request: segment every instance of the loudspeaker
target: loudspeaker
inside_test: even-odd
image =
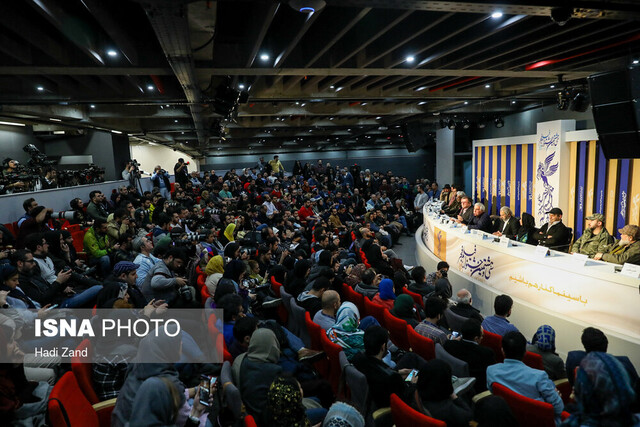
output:
[[[412,122],[408,123],[404,123],[403,126],[404,141],[407,149],[410,152],[415,152],[420,149],[427,145],[428,140],[427,137],[427,133],[423,130],[420,122]]]
[[[640,158],[640,67],[629,67],[625,69],[592,75],[588,78],[592,104],[592,110],[596,127],[599,137],[599,142],[607,159],[618,158]]]

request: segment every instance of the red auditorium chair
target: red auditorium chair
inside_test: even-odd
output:
[[[247,427],[257,427],[257,425],[254,419],[251,415],[246,415],[244,419],[244,426]]]
[[[228,350],[225,342],[223,333],[221,333],[215,325],[216,321],[216,317],[213,313],[207,320],[207,326],[210,338],[212,342],[216,344],[216,349],[222,350],[223,360],[217,363],[223,363],[223,361],[228,361],[233,364],[233,358],[231,354]]]
[[[521,427],[556,427],[553,406],[549,403],[540,401],[523,396],[498,383],[491,384],[492,394],[503,397],[513,412]],[[561,417],[563,421],[571,415],[564,410]]]
[[[347,284],[343,282],[343,288],[344,298],[349,301],[353,303],[358,309],[362,318],[365,311],[364,302],[364,295],[357,292]]]
[[[73,372],[67,372],[62,377],[55,385],[50,394],[48,402],[48,414],[51,427],[107,427],[111,425],[111,414],[115,406],[116,399],[112,399],[92,406],[86,398],[79,386]]]
[[[391,414],[396,427],[414,427],[418,426],[423,427],[446,427],[446,422],[425,415],[415,410],[404,402],[395,394],[391,394],[390,399]]]
[[[372,301],[365,297],[363,299],[365,311],[365,316],[372,316],[379,322],[381,326],[386,327],[384,316],[384,312],[386,308],[382,306],[372,302]]]
[[[408,351],[410,350],[410,346],[407,335],[407,322],[401,319],[397,318],[393,315],[386,309],[383,314],[385,320],[385,324],[390,334],[391,341],[402,350]]]
[[[70,233],[72,234],[73,241],[73,245],[76,251],[79,252],[83,252],[84,250],[83,242],[85,233],[85,231],[81,229]]]
[[[496,363],[502,363],[504,360],[504,356],[501,345],[502,339],[501,335],[495,334],[484,330],[484,335],[480,344],[489,348],[493,350],[495,357]]]
[[[92,376],[92,363],[90,363],[92,356],[92,346],[89,339],[84,339],[78,346],[76,349],[81,350],[87,349],[87,358],[82,358],[75,356],[72,357],[71,364],[72,371],[75,376],[80,388],[91,405],[95,404],[100,401],[95,391]]]
[[[319,351],[323,351],[321,336],[325,334],[325,332],[322,327],[313,322],[310,316],[310,312],[305,312],[305,322],[310,339],[311,343],[311,349]],[[314,363],[314,366],[320,375],[324,377],[327,377],[329,370],[329,365],[327,360],[323,359]]]
[[[422,308],[424,307],[424,304],[422,295],[413,292],[407,289],[408,288],[403,288],[403,292],[408,295],[411,296],[414,301],[415,304]]]
[[[540,370],[544,370],[543,360],[541,355],[531,352],[527,351],[522,361],[524,364],[532,368]]]
[[[338,390],[342,372],[342,368],[340,362],[340,354],[343,350],[341,346],[332,342],[324,332],[321,336],[321,340],[322,348],[325,352],[329,361],[329,375],[328,380],[331,384],[335,394]]]
[[[435,350],[435,345],[434,341],[417,333],[411,325],[407,325],[407,335],[408,341],[410,345],[411,350],[419,355],[428,361],[429,360],[435,359],[436,355]]]
[[[280,304],[277,308],[278,312],[278,316],[280,319],[283,325],[286,325],[288,320],[288,313],[284,304]],[[283,285],[276,280],[272,275],[270,279],[271,286],[274,293],[277,298],[281,298],[281,294],[280,290]]]

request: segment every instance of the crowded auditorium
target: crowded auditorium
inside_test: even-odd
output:
[[[0,5],[0,144],[3,160],[0,175],[0,425],[23,427],[393,427],[591,427],[640,426],[640,132],[640,8],[631,0],[520,1],[438,0],[24,0]]]

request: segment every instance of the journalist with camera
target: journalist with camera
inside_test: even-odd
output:
[[[164,199],[169,200],[172,198],[170,192],[171,186],[168,172],[158,165],[154,168],[154,172],[151,176],[151,181],[154,187],[159,189],[160,194]]]

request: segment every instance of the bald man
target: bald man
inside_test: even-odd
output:
[[[323,293],[321,301],[322,309],[316,313],[312,321],[326,330],[332,327],[336,321],[336,314],[341,304],[340,295],[336,291],[328,290]]]
[[[472,296],[469,290],[463,288],[457,292],[456,297],[457,304],[451,307],[451,311],[458,315],[468,318],[476,319],[481,322],[484,320],[478,309],[472,306]]]

